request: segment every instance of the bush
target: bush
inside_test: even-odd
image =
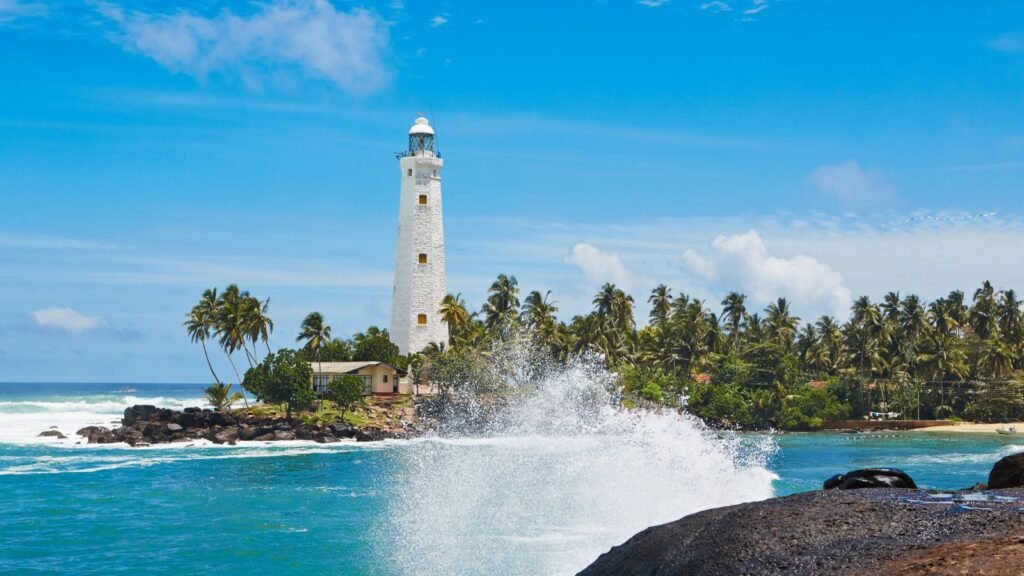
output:
[[[355,406],[362,403],[365,393],[365,385],[362,379],[354,375],[345,375],[334,379],[329,382],[327,394],[328,398],[336,404],[343,415],[346,412],[351,410]]]
[[[292,411],[310,409],[316,397],[312,387],[313,368],[293,350],[283,349],[269,356],[261,363],[246,372],[242,386],[259,400],[268,403],[285,404],[287,417],[290,421]]]

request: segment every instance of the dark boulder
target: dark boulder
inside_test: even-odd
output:
[[[1002,458],[994,465],[989,475],[987,485],[988,489],[1001,489],[1019,487],[1024,486],[1024,453],[1019,453]]]
[[[176,434],[181,432],[185,429],[182,425],[172,422],[166,425],[166,431],[170,434]]]
[[[281,441],[291,440],[295,440],[297,438],[293,432],[284,430],[275,430],[273,436],[274,434],[274,440]]]
[[[49,430],[41,432],[37,435],[40,437],[54,437],[60,439],[64,439],[67,437],[58,430]]]
[[[212,435],[211,441],[217,444],[224,444],[235,445],[239,438],[239,430],[235,427],[228,427]]]
[[[832,489],[838,489],[843,490],[869,488],[900,488],[917,489],[917,485],[909,475],[899,469],[891,468],[869,468],[850,471],[845,474],[836,474],[824,482],[823,488],[827,490]]]
[[[229,414],[218,411],[210,413],[209,421],[210,425],[219,426],[233,426],[237,424],[237,421]]]
[[[175,415],[175,411],[165,408],[157,411],[155,419],[161,422],[168,422],[172,421]]]
[[[270,432],[258,436],[251,439],[254,441],[261,442],[268,441],[272,441],[276,440],[276,432]]]
[[[177,414],[173,421],[184,428],[192,428],[197,427],[198,421],[195,414],[187,411],[182,413]]]
[[[80,436],[86,437],[89,444],[105,444],[114,443],[118,441],[111,430],[105,427],[99,426],[88,426],[77,431],[76,433]]]

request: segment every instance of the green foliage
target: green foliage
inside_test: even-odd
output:
[[[399,348],[391,342],[387,329],[382,329],[372,326],[363,333],[356,334],[352,339],[353,349],[352,360],[370,360],[383,362],[399,367],[400,357]]]
[[[283,349],[274,354],[270,355],[261,363],[247,371],[242,386],[262,402],[284,404],[289,420],[293,410],[300,411],[309,409],[313,404],[315,397],[311,382],[313,371],[312,367],[293,350]]]
[[[215,383],[204,390],[207,399],[211,406],[218,410],[229,409],[233,403],[242,400],[242,394],[238,392],[231,392],[231,384]]]
[[[840,402],[826,390],[807,387],[803,387],[786,396],[783,408],[777,419],[777,426],[782,429],[789,430],[811,430],[820,429],[823,423],[848,418],[850,411],[850,407]]]
[[[338,406],[339,410],[343,413],[351,410],[355,406],[362,403],[365,393],[365,386],[362,379],[354,375],[345,375],[331,380],[328,385],[328,398]]]

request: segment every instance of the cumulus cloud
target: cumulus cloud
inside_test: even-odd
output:
[[[97,316],[87,316],[72,308],[64,307],[55,307],[38,310],[31,313],[36,327],[54,329],[68,333],[81,333],[95,330],[103,325],[103,319]]]
[[[1024,32],[1011,32],[1000,35],[988,42],[988,46],[993,49],[998,51],[1010,53],[1024,53]]]
[[[274,0],[258,4],[251,15],[238,15],[227,8],[211,18],[185,10],[169,15],[126,9],[119,5],[105,2],[97,5],[98,11],[116,27],[109,37],[127,51],[147,56],[173,72],[186,74],[202,79],[213,73],[239,77],[250,86],[259,85],[261,76],[270,70],[295,69],[308,76],[324,78],[350,92],[365,93],[379,88],[388,76],[382,59],[389,42],[388,25],[375,13],[362,9],[338,10],[327,0],[300,2],[293,0]]]
[[[440,27],[448,23],[448,18],[444,15],[438,15],[431,18],[430,22],[430,26],[434,28]]]
[[[570,255],[565,258],[565,262],[576,266],[582,271],[587,281],[592,284],[602,284],[606,282],[611,282],[625,289],[632,285],[632,275],[623,263],[618,253],[614,252],[605,252],[588,243],[577,243],[571,250]]]
[[[839,316],[844,315],[851,301],[851,293],[842,275],[823,262],[806,255],[783,257],[771,255],[765,243],[756,230],[752,229],[742,234],[717,236],[712,243],[710,256],[706,258],[691,250],[684,252],[683,261],[689,270],[721,291],[739,289],[747,293],[754,302],[764,304],[779,296],[786,297],[805,309],[826,309]]]
[[[862,206],[891,200],[894,196],[894,190],[878,169],[862,169],[856,161],[850,160],[839,164],[820,166],[807,176],[807,181],[822,193],[838,200],[846,206]]]

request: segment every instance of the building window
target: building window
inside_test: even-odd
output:
[[[436,178],[438,175],[437,171],[435,168],[432,172],[432,176]]]
[[[417,317],[417,324],[421,326],[426,326],[427,324],[427,315],[425,314],[419,314]]]
[[[407,170],[407,176],[411,176],[413,175],[413,171],[411,168]]]
[[[427,264],[428,262],[427,254],[425,253],[420,253],[418,256],[418,263],[421,264]]]
[[[428,198],[426,194],[420,194],[418,197],[418,203],[421,205],[426,205],[428,202]]]
[[[383,382],[386,383],[388,382],[388,375],[384,374],[386,375],[383,375]]]

